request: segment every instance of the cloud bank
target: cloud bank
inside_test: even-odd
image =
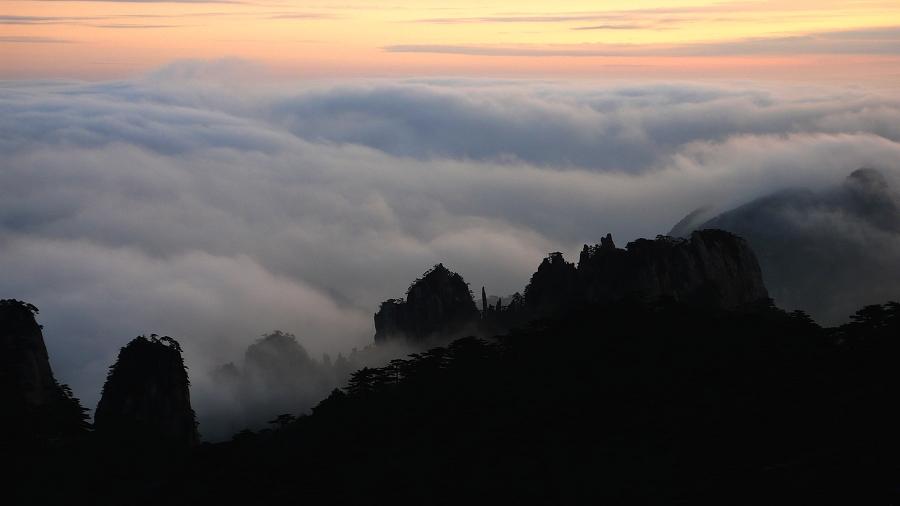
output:
[[[790,88],[760,84],[611,84],[469,80],[383,80],[253,85],[254,66],[238,62],[181,62],[134,80],[91,84],[67,81],[0,82],[0,297],[23,299],[38,306],[55,372],[90,407],[95,407],[107,369],[122,346],[139,333],[174,336],[184,347],[202,432],[205,416],[221,411],[221,397],[207,377],[220,364],[240,362],[248,345],[276,329],[292,333],[313,358],[371,344],[374,331],[372,316],[381,300],[402,296],[411,281],[438,262],[463,275],[473,286],[501,296],[521,290],[546,253],[561,250],[571,259],[583,244],[611,232],[618,243],[665,232],[690,211],[706,204],[721,212],[785,187],[805,187],[817,191],[839,184],[852,170],[867,165],[889,174],[900,168],[900,97],[861,89]]]

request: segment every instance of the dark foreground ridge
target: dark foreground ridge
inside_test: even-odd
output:
[[[834,329],[821,329],[801,312],[786,313],[773,307],[762,313],[710,312],[663,297],[652,302],[634,300],[584,307],[559,319],[543,320],[491,340],[467,337],[379,368],[358,370],[345,389],[335,391],[308,415],[278,417],[273,430],[239,433],[229,442],[184,449],[77,447],[91,455],[91,466],[68,465],[57,456],[31,464],[57,477],[55,489],[36,487],[41,478],[28,473],[14,481],[13,493],[24,491],[34,503],[89,496],[101,504],[154,504],[322,502],[333,504],[482,504],[486,501],[532,504],[888,504],[900,483],[900,443],[893,416],[900,380],[895,372],[900,353],[900,304],[872,305],[856,313],[853,323]]]

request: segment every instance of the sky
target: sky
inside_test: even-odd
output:
[[[3,0],[0,5],[0,79],[70,76],[91,81],[128,77],[178,59],[235,57],[262,63],[276,76],[331,77],[413,76],[524,77],[604,77],[635,76],[656,78],[739,77],[841,81],[853,77],[888,84],[897,84],[900,40],[900,9],[893,0],[704,1],[700,0],[547,1],[439,2],[404,0],[329,2],[278,0],[190,0],[182,1],[130,0],[92,1],[70,0]]]
[[[858,167],[876,168],[893,182],[900,173],[900,9],[895,2],[602,2],[455,3],[452,8],[425,2],[353,2],[334,5],[304,2],[0,1],[0,296],[36,304],[55,373],[90,408],[95,408],[106,373],[122,346],[139,334],[171,335],[183,345],[200,424],[225,403],[208,373],[225,362],[241,363],[246,347],[275,329],[294,334],[314,358],[372,344],[374,313],[381,301],[403,296],[411,281],[439,262],[489,294],[506,295],[522,290],[544,256],[557,250],[573,261],[583,245],[611,233],[617,244],[665,233],[692,211],[705,206],[708,217],[790,187],[828,194]],[[848,245],[876,235],[882,245],[875,265],[900,265],[900,240],[893,231],[863,232],[838,209],[827,216],[790,216],[803,230],[840,235]],[[841,308],[856,307],[892,293],[885,280],[870,277]],[[832,324],[847,315],[823,313],[812,316]]]

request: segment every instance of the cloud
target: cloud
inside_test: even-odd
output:
[[[102,28],[120,28],[124,29],[135,28],[168,28],[182,25],[162,24],[149,25],[134,23],[113,23],[97,24],[98,21],[108,21],[124,19],[174,18],[174,15],[121,15],[99,16],[67,16],[63,17],[43,16],[0,15],[0,25],[75,25]],[[205,16],[218,15],[215,13],[206,13]]]
[[[98,83],[39,81],[0,83],[0,297],[37,304],[55,372],[92,408],[119,347],[140,334],[170,334],[184,347],[201,421],[227,402],[207,376],[216,365],[240,362],[249,343],[276,329],[292,333],[313,358],[371,344],[374,331],[372,316],[381,300],[402,296],[410,282],[438,262],[459,273],[473,286],[501,296],[521,291],[545,254],[561,250],[572,260],[583,245],[611,232],[618,243],[665,232],[698,205],[712,204],[721,212],[783,188],[800,186],[823,192],[863,165],[896,172],[900,153],[899,98],[894,94],[856,89],[798,88],[761,84],[587,84],[539,81],[383,80],[257,85],[260,68],[250,61],[178,62],[133,80]]]
[[[11,25],[35,25],[58,24],[71,24],[74,22],[80,22],[89,20],[104,19],[99,17],[58,17],[36,16],[1,15],[0,15],[0,24]]]
[[[267,19],[313,19],[311,20],[320,19],[338,19],[341,17],[334,14],[326,13],[298,12],[287,12],[283,13],[278,13],[268,16]]]
[[[634,24],[603,24],[605,25],[584,26],[571,28],[571,30],[636,30],[641,29],[656,28],[651,26]]]
[[[181,26],[179,25],[160,25],[162,24],[152,25],[119,23],[117,24],[108,24],[94,25],[99,28],[122,29],[144,29],[171,28]]]
[[[97,2],[120,3],[196,3],[201,4],[212,3],[235,4],[242,4],[247,2],[236,0],[38,0],[36,1],[51,2]]]
[[[784,17],[786,13],[794,14],[808,11],[818,9],[817,15],[825,17],[840,17],[845,6],[838,2],[809,2],[808,7],[796,3],[788,4],[781,2],[750,0],[718,2],[706,5],[696,5],[632,9],[612,9],[597,11],[577,11],[549,14],[545,12],[503,12],[485,16],[471,17],[445,17],[416,19],[411,22],[447,24],[514,23],[567,23],[575,21],[606,21],[631,22],[690,21],[701,15],[706,18],[718,13],[718,20],[730,15],[739,16],[745,20],[752,20],[758,17],[776,15]],[[895,7],[891,2],[867,2],[871,8],[889,12]]]
[[[63,39],[51,37],[37,36],[0,36],[0,43],[74,43],[78,41]]]
[[[764,56],[819,55],[900,55],[900,27],[886,27],[881,28],[825,32],[783,37],[765,37],[681,44],[662,43],[652,44],[553,44],[547,45],[525,44],[503,45],[475,44],[440,45],[403,44],[386,46],[382,49],[387,52],[405,52],[466,55],[476,56],[573,57],[653,56],[666,57]],[[596,28],[607,28],[611,26],[604,25]]]
[[[514,15],[500,15],[480,17],[455,17],[429,18],[413,20],[412,22],[423,23],[452,24],[491,23],[552,23],[578,21],[586,21],[602,19],[608,19],[611,17],[618,18],[619,16],[614,13],[575,13],[556,15],[536,14]]]
[[[760,8],[760,2],[722,2],[713,5],[680,7],[574,12],[568,12],[552,14],[531,12],[505,13],[476,17],[448,17],[416,19],[410,22],[446,24],[514,23],[564,23],[586,21],[644,22],[671,22],[682,21],[672,15],[686,15],[684,19],[700,14],[747,12],[757,12],[766,10]],[[661,20],[659,16],[667,16]]]
[[[881,173],[873,169],[859,169],[847,177],[842,184],[815,191],[802,188],[783,190],[760,198],[708,220],[695,228],[723,228],[745,237],[758,253],[769,293],[780,307],[804,310],[822,324],[836,325],[846,321],[847,316],[864,306],[897,299],[900,280],[900,200],[895,173],[890,173],[894,185]]]

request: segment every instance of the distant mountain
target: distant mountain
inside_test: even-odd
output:
[[[864,168],[852,172],[840,186],[817,192],[801,188],[789,189],[765,196],[698,224],[680,223],[670,234],[689,234],[688,229],[719,228],[744,237],[757,253],[766,284],[773,298],[780,307],[802,309],[824,325],[834,325],[844,322],[859,307],[900,297],[897,289],[900,281],[900,198],[885,176],[877,170]]]

